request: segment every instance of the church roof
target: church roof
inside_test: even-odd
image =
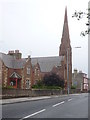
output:
[[[33,66],[38,63],[40,67],[41,72],[49,72],[53,69],[54,65],[56,67],[57,66],[61,66],[61,61],[64,60],[64,56],[56,56],[52,57],[39,57],[33,58],[32,57],[31,62]]]

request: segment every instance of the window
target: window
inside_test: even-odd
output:
[[[26,89],[29,89],[30,87],[30,80],[26,80]]]
[[[13,82],[10,82],[10,85],[13,86]]]
[[[37,69],[35,67],[35,77],[37,74]]]
[[[30,74],[30,68],[27,68],[27,74]]]
[[[11,80],[10,85],[12,86],[16,86],[16,81],[15,80]]]

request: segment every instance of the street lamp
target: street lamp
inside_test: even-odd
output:
[[[69,53],[70,53],[69,50],[71,48],[67,48],[67,91],[69,96],[70,91],[69,78],[69,63],[70,59],[69,56],[70,58]],[[77,49],[80,48],[81,48],[81,46],[77,47],[73,47]]]
[[[69,59],[68,61],[69,55],[69,50],[68,52],[69,48],[67,48],[67,91],[69,96],[69,67],[68,63],[69,65]]]

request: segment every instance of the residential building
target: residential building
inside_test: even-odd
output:
[[[79,71],[79,72],[75,69],[73,74],[72,75],[72,85],[75,86],[76,86],[76,88],[81,90],[82,91],[88,91],[88,79],[87,74],[82,72],[83,71]]]
[[[15,52],[13,51],[9,51],[8,54],[0,53],[0,62],[2,62],[2,72],[1,70],[2,74],[2,78],[1,77],[0,79],[2,79],[2,84],[3,87],[12,86],[15,88],[23,88],[21,89],[26,88],[30,88],[30,86],[32,78],[32,70],[31,59],[29,55],[27,59],[23,58],[21,58],[21,54],[18,50],[18,54],[16,50]]]

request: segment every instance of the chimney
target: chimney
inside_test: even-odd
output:
[[[75,78],[78,72],[77,69],[74,69],[74,76]]]
[[[15,50],[15,58],[17,59],[21,59],[22,57],[22,53],[19,52],[19,50]]]
[[[14,51],[12,50],[13,51],[8,51],[8,55],[14,56]]]
[[[31,60],[31,56],[29,54],[28,56],[28,60]]]
[[[77,69],[74,69],[74,73],[77,74],[78,70],[77,72]]]
[[[13,56],[17,59],[21,59],[22,57],[22,53],[19,52],[19,50],[15,50],[15,53],[14,50],[11,51],[9,51],[8,54],[9,55]]]
[[[15,53],[19,53],[19,50],[15,50]]]

